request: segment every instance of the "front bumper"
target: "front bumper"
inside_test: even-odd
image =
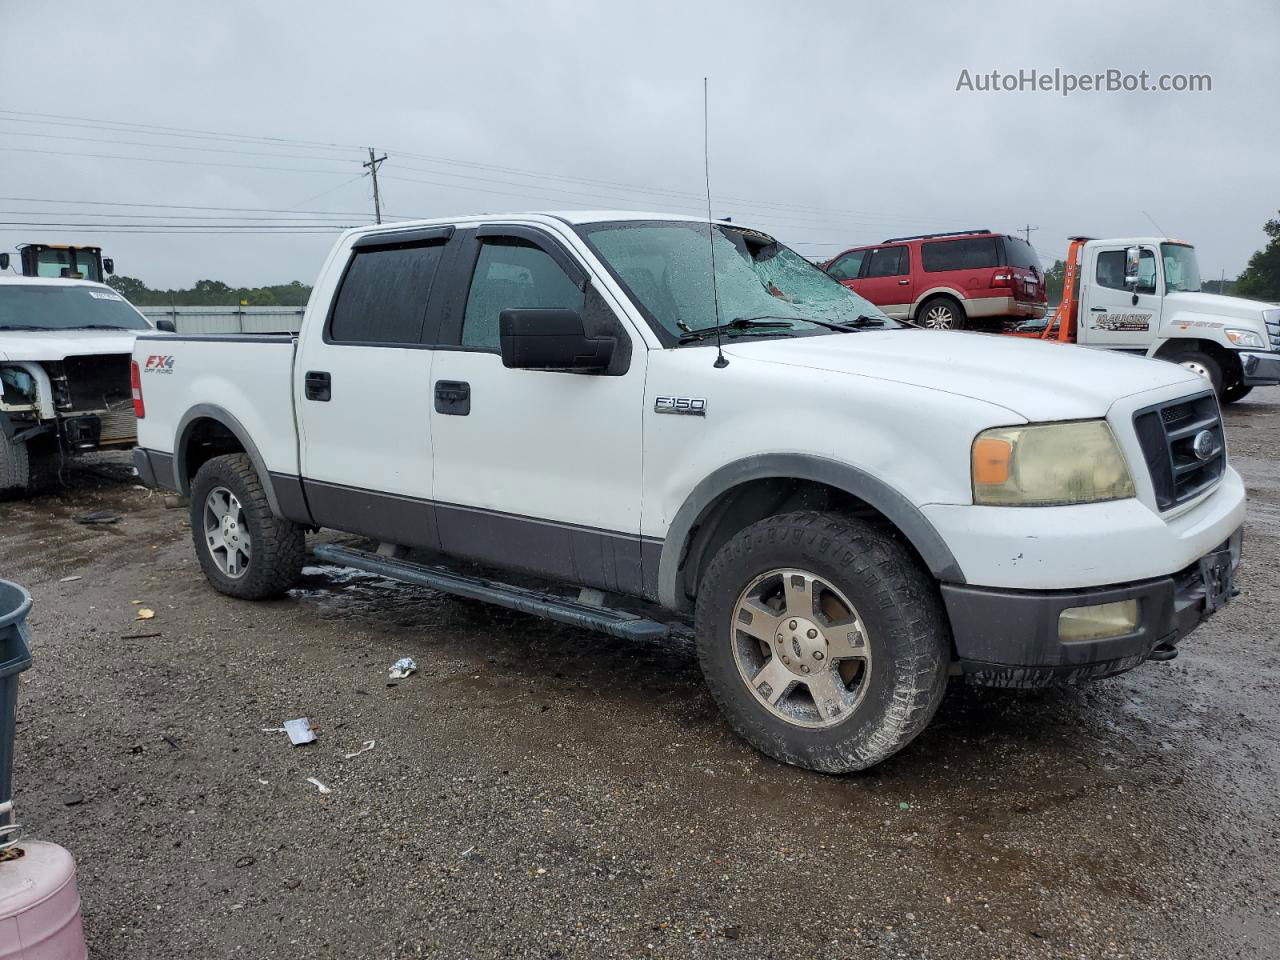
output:
[[[1280,353],[1269,353],[1241,352],[1239,356],[1241,363],[1243,375],[1243,383],[1248,386],[1271,385],[1280,384]]]
[[[1199,560],[1169,576],[1105,587],[1049,591],[1014,590],[942,584],[942,593],[951,622],[960,670],[974,682],[1001,687],[1036,687],[1063,680],[1074,681],[1097,679],[1131,670],[1149,657],[1156,646],[1176,645],[1210,615]],[[1059,617],[1064,609],[1133,599],[1139,602],[1137,630],[1122,636],[1083,641],[1064,641],[1059,638]],[[1240,527],[1215,551],[1230,548],[1232,569],[1239,565],[1243,531]]]

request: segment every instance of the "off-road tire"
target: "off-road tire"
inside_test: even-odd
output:
[[[1253,388],[1252,386],[1245,385],[1239,382],[1235,382],[1224,388],[1220,396],[1220,402],[1224,405],[1232,404],[1242,400],[1252,392]]]
[[[782,762],[828,773],[847,773],[871,767],[904,747],[928,725],[944,694],[948,678],[950,635],[937,586],[910,548],[887,531],[864,520],[839,514],[805,511],[768,518],[744,529],[717,552],[701,581],[696,604],[695,623],[699,659],[709,690],[732,728],[756,749]],[[852,601],[866,626],[873,660],[865,695],[847,717],[833,726],[815,729],[797,726],[778,717],[759,701],[739,671],[733,650],[734,610],[746,586],[766,572],[781,568],[804,569],[830,583]]]
[[[249,457],[242,453],[214,457],[202,465],[197,472],[191,487],[190,510],[193,544],[200,564],[211,585],[220,592],[237,598],[256,600],[279,596],[292,587],[300,576],[305,554],[305,531],[301,526],[274,515],[259,477]],[[220,569],[204,537],[204,511],[208,494],[220,486],[233,492],[242,507],[252,546],[245,572],[240,577],[230,577]]]
[[[934,296],[921,305],[914,322],[932,329],[964,330],[967,325],[967,317],[964,309],[958,301],[948,296]],[[948,312],[952,318],[948,326],[940,326],[930,322],[930,314],[935,311]]]
[[[1224,374],[1220,363],[1213,357],[1205,353],[1193,350],[1184,350],[1176,353],[1172,353],[1162,358],[1170,362],[1178,364],[1203,376],[1209,381],[1220,400],[1224,398]]]
[[[25,441],[14,442],[0,432],[0,500],[18,498],[39,492],[54,484],[58,475],[57,453],[38,453]]]

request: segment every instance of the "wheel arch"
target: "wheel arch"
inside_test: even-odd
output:
[[[1228,383],[1241,378],[1242,370],[1238,354],[1215,341],[1201,338],[1173,338],[1164,341],[1150,354],[1152,358],[1175,362],[1176,355],[1182,352],[1192,350],[1206,354],[1219,363],[1225,379]]]
[[[846,509],[878,517],[906,540],[933,576],[946,582],[965,583],[964,575],[945,541],[917,506],[886,482],[856,467],[813,455],[781,453],[753,456],[723,466],[704,479],[690,493],[674,517],[663,542],[657,566],[657,598],[666,608],[689,612],[703,569],[717,549],[744,527],[774,513],[821,506],[820,498],[826,498],[826,508]]]
[[[212,457],[226,453],[242,452],[248,455],[257,473],[272,512],[277,516],[282,515],[271,476],[259,451],[247,430],[233,414],[221,407],[213,404],[198,404],[187,411],[179,423],[174,448],[174,487],[184,496],[190,494],[191,481],[201,465]]]

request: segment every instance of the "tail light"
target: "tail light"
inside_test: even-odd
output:
[[[135,416],[139,419],[145,418],[145,408],[142,391],[139,363],[135,360],[131,361],[130,376],[131,394]]]

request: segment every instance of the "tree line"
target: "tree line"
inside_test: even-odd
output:
[[[250,288],[244,287],[234,288],[223,282],[214,280],[199,280],[190,289],[151,289],[141,280],[130,276],[108,276],[107,283],[136,306],[305,306],[313,288],[298,281],[279,285]]]

